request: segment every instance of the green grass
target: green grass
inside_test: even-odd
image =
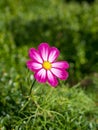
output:
[[[90,6],[88,4],[84,4],[82,9],[81,5],[75,4],[77,3],[64,4],[58,0],[51,0],[47,2],[39,2],[39,0],[33,1],[29,1],[19,2],[11,0],[7,0],[5,1],[1,0],[0,3],[0,61],[0,130],[97,130],[98,128],[98,73],[96,68],[92,69],[91,73],[89,75],[87,70],[84,75],[83,68],[80,72],[80,65],[85,61],[87,62],[87,67],[91,67],[89,65],[93,67],[94,63],[97,64],[96,60],[92,62],[93,64],[88,64],[91,61],[88,62],[85,56],[85,50],[88,49],[88,53],[90,51],[90,55],[94,58],[93,54],[95,53],[97,58],[97,31],[96,25],[97,17],[97,4]],[[51,45],[53,42],[56,46],[61,48],[61,54],[60,59],[66,58],[64,57],[68,56],[70,60],[69,78],[66,82],[61,81],[57,88],[53,88],[47,84],[40,84],[36,82],[35,86],[32,89],[31,95],[29,95],[30,88],[32,84],[33,80],[33,73],[28,70],[26,66],[26,62],[28,59],[28,51],[30,47],[34,47],[44,40],[51,41]],[[87,48],[84,48],[84,44],[87,39],[88,40],[96,46],[96,51],[92,51]],[[71,85],[75,78],[78,83],[72,87]],[[75,51],[71,52],[70,50],[74,48],[75,47],[78,57],[75,55]],[[91,85],[85,78],[92,80]],[[89,33],[93,34],[90,40]],[[92,44],[88,46],[92,50]],[[77,77],[75,77],[75,70],[77,74]],[[84,31],[85,23],[87,25]],[[73,58],[76,62],[74,65]],[[83,76],[83,81],[80,80]],[[34,5],[32,9],[32,2]],[[67,34],[68,38],[64,36]],[[82,30],[83,31],[84,37],[82,34]],[[83,12],[86,15],[82,15]],[[81,13],[81,19],[79,18]],[[65,48],[61,47],[65,45]],[[84,39],[80,38],[83,36]],[[94,12],[92,11],[94,7]],[[66,49],[67,45],[69,47]],[[64,13],[63,15],[64,10],[66,10]],[[91,23],[88,21],[91,20]],[[81,77],[81,73],[83,74]],[[87,81],[84,83],[82,82]],[[69,40],[72,39],[72,41]]]
[[[31,87],[33,80],[33,73],[28,70],[25,65],[28,58],[28,52],[29,46],[25,46],[17,47],[13,44],[7,45],[8,44],[4,45],[1,44],[2,50],[1,49],[0,76],[0,110],[0,126],[1,130],[13,130],[11,129],[20,130],[78,130],[97,130],[98,124],[98,120],[97,118],[98,114],[98,110],[96,104],[96,100],[97,91],[96,91],[98,81],[94,79],[94,84],[89,88],[91,89],[85,90],[85,91],[81,89],[81,85],[77,84],[77,85],[71,88],[70,87],[69,85],[63,82],[60,82],[60,84],[57,88],[53,88],[47,84],[40,84],[36,82],[36,83],[32,90],[31,96],[29,96],[30,87]],[[92,94],[92,90],[96,90],[93,92]],[[4,52],[4,48],[6,48],[5,50]]]
[[[40,84],[36,82],[36,83],[32,90],[31,96],[29,96],[30,87],[31,87],[33,80],[33,73],[28,70],[25,65],[28,58],[28,52],[29,46],[24,45],[26,46],[17,47],[9,42],[8,44],[2,44],[0,45],[2,49],[0,55],[1,59],[0,66],[0,100],[0,126],[1,130],[13,130],[11,129],[20,130],[78,130],[97,130],[98,124],[98,110],[96,104],[98,105],[97,102],[97,89],[98,84],[97,77],[95,79],[93,75],[93,79],[94,83],[93,85],[88,87],[87,90],[82,90],[81,85],[79,84],[71,88],[70,87],[67,83],[61,82],[60,81],[60,85],[56,88],[53,88],[47,84]]]
[[[94,101],[85,94],[81,89],[77,88],[70,88],[66,85],[59,86],[55,89],[47,85],[41,85],[37,83],[35,85],[32,90],[31,96],[28,96],[29,91],[30,87],[29,85],[25,88],[20,88],[23,86],[19,86],[17,82],[14,86],[10,85],[9,86],[9,92],[7,87],[7,92],[3,87],[4,92],[2,92],[2,97],[1,104],[2,102],[1,111],[1,128],[10,129],[14,128],[15,130],[19,129],[24,130],[43,130],[41,129],[47,130],[51,129],[56,130],[54,129],[60,130],[64,130],[64,129],[68,130],[73,129],[71,130],[77,129],[82,130],[96,130],[97,128],[97,110]],[[25,81],[23,84],[27,84]]]

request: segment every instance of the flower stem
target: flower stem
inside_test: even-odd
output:
[[[30,88],[29,94],[26,101],[25,102],[23,106],[20,110],[19,112],[23,111],[27,106],[28,105],[30,101],[30,97],[31,95],[32,89],[36,81],[35,79],[34,79],[32,84]]]
[[[36,79],[34,79],[29,92],[29,97],[31,95],[32,89],[36,81]]]

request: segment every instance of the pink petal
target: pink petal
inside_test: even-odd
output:
[[[47,61],[48,60],[49,50],[50,47],[49,46],[47,43],[41,43],[38,47],[39,52],[41,55],[44,61]]]
[[[48,81],[51,86],[56,87],[58,84],[58,82],[56,78],[51,72],[52,71],[47,70],[47,77]]]
[[[28,60],[30,61],[26,61],[28,62],[26,63],[28,68],[32,71],[34,71],[38,70],[42,68],[42,65],[39,63],[31,61],[33,60]]]
[[[61,62],[56,62],[52,63],[52,67],[54,68],[67,69],[69,68],[69,66],[68,62],[64,61],[59,61]]]
[[[64,70],[55,68],[51,68],[51,72],[56,76],[62,80],[66,80],[68,77],[68,72],[67,72]]]
[[[43,83],[45,83],[47,78],[45,77],[47,77],[46,74],[46,70],[42,68],[41,70],[40,68],[40,70],[36,72],[34,76],[37,81]]]
[[[50,62],[54,62],[59,55],[60,53],[58,49],[54,47],[52,47],[51,46],[49,55],[48,60]]]
[[[29,50],[29,56],[31,59],[40,63],[43,63],[43,61],[39,53],[36,49],[32,48]]]

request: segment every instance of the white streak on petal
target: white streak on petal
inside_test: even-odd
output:
[[[32,62],[31,67],[32,65],[32,69],[37,70],[42,68],[42,64],[36,63],[37,62]]]
[[[51,47],[48,60],[50,62],[54,62],[57,58],[58,57],[60,52],[59,51],[57,48],[53,47]]]
[[[58,84],[58,82],[56,78],[51,72],[51,71],[48,70],[47,73],[47,77],[48,81],[51,86],[56,87]]]
[[[64,61],[59,61],[61,62],[56,62],[52,63],[52,67],[56,68],[67,69],[69,68],[69,66],[68,62]]]
[[[49,50],[50,47],[49,46],[47,43],[41,43],[38,48],[39,52],[40,53],[42,58],[43,58],[44,61],[47,61],[48,60]]]
[[[64,70],[59,69],[55,68],[52,68],[51,70],[54,75],[62,80],[66,80],[68,77],[68,72],[67,72]]]
[[[29,50],[29,55],[31,59],[40,63],[43,63],[43,61],[39,53],[36,49],[32,48]]]
[[[44,69],[40,69],[40,70],[36,72],[34,76],[37,81],[43,83],[45,83],[47,78],[46,77],[46,70]]]

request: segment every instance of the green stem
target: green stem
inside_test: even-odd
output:
[[[30,97],[31,95],[32,89],[36,81],[34,78],[32,85],[31,85],[28,97],[23,107],[21,108],[19,112],[23,111],[27,106],[28,105],[30,101]]]
[[[36,79],[34,79],[29,92],[29,97],[31,95],[32,89],[36,81]]]

